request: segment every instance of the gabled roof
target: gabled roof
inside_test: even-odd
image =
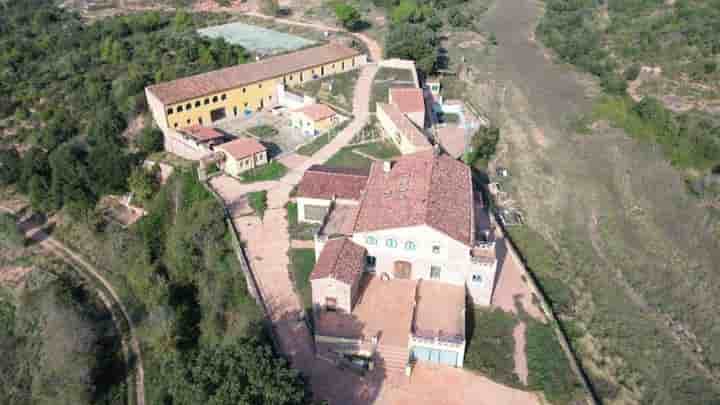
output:
[[[336,112],[326,105],[321,103],[312,104],[301,107],[292,111],[296,113],[301,113],[313,121],[318,121],[330,118],[336,115]]]
[[[432,150],[402,156],[392,163],[390,171],[386,173],[383,167],[383,162],[376,162],[372,165],[364,195],[361,200],[354,228],[354,232],[364,232],[421,225],[429,226],[468,246],[474,246],[474,216],[472,179],[470,170],[467,166],[445,154],[437,154]]]
[[[397,128],[408,140],[411,143],[417,148],[430,148],[431,145],[426,136],[402,113],[398,107],[392,104],[378,103],[378,108],[381,109],[394,124]]]
[[[194,139],[199,142],[205,142],[216,139],[223,138],[225,135],[221,132],[215,129],[215,128],[199,126],[198,124],[193,126],[182,129],[182,132],[186,134]]]
[[[389,88],[389,96],[390,102],[398,107],[401,112],[406,114],[420,112],[424,113],[425,109],[423,90],[419,88],[409,87],[403,88],[398,86],[398,88]]]
[[[216,93],[284,75],[306,69],[359,55],[359,51],[337,43],[331,43],[326,45],[310,48],[272,57],[252,63],[247,63],[149,86],[148,90],[154,94],[164,105],[172,104]]]
[[[311,280],[327,278],[333,278],[348,284],[353,284],[362,273],[365,265],[365,248],[353,242],[347,238],[329,239],[323,248],[316,264],[310,277]]]
[[[254,138],[239,138],[235,140],[216,146],[216,149],[223,151],[235,159],[240,159],[254,155],[254,154],[266,151],[266,147],[264,146]]]
[[[298,186],[297,195],[299,197],[325,199],[331,199],[334,197],[342,199],[359,200],[367,182],[368,176],[368,171],[360,169],[336,168],[320,165],[312,165],[304,174]]]

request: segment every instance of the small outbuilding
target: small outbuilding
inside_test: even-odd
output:
[[[309,136],[316,136],[325,133],[337,125],[340,119],[337,113],[325,104],[318,103],[307,105],[291,111],[291,127],[300,129],[303,134]]]
[[[259,142],[253,138],[241,138],[216,146],[216,150],[224,155],[224,159],[222,163],[222,169],[228,174],[232,176],[239,176],[244,172],[266,164],[268,163],[267,148]]]

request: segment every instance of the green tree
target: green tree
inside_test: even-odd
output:
[[[164,150],[164,139],[162,131],[156,128],[149,127],[145,127],[136,140],[136,145],[141,153],[146,155]]]
[[[9,149],[0,149],[0,185],[6,185],[15,183],[20,179],[21,171],[21,159],[16,149],[11,148]]]
[[[30,179],[28,185],[28,194],[33,210],[42,212],[47,210],[49,205],[48,196],[49,198],[48,186],[46,181],[41,175],[33,175]]]
[[[279,0],[261,0],[260,8],[262,13],[271,16],[278,16],[280,9]]]
[[[17,248],[23,246],[25,242],[25,239],[17,224],[17,218],[13,215],[0,212],[0,246],[4,246],[6,248]]]
[[[341,2],[337,2],[334,6],[334,11],[337,18],[345,28],[351,30],[355,30],[360,22],[361,16],[359,12],[356,8],[351,5]]]
[[[132,192],[134,198],[138,200],[141,205],[147,204],[151,199],[151,198],[156,192],[159,187],[159,183],[158,178],[153,175],[153,173],[142,167],[135,167],[132,171],[128,181],[129,190]]]
[[[431,30],[423,25],[417,24],[401,23],[403,24],[394,24],[390,29],[386,38],[386,56],[414,60],[418,69],[425,74],[431,73],[435,68],[437,62],[438,52],[438,42],[436,34]]]
[[[256,338],[241,338],[229,345],[204,347],[186,364],[178,357],[171,358],[163,368],[171,375],[167,377],[172,380],[171,394],[174,404],[178,405],[206,403],[217,405],[253,404],[296,405],[307,404],[309,397],[299,372],[288,365],[287,361],[275,355],[270,346]]]
[[[173,21],[173,25],[176,30],[181,31],[191,27],[193,23],[191,15],[185,11],[181,10],[178,10],[175,15]]]
[[[499,139],[500,133],[498,127],[480,127],[472,136],[469,149],[465,154],[463,159],[467,165],[472,165],[479,159],[486,161],[490,160],[494,156]]]

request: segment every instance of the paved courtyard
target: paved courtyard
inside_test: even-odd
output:
[[[275,128],[278,132],[276,135],[268,137],[256,137],[268,148],[271,157],[281,156],[290,152],[294,152],[296,148],[312,140],[304,135],[299,130],[290,127],[290,123],[287,111],[277,115],[267,111],[253,113],[250,117],[238,117],[228,118],[218,122],[213,126],[229,134],[236,136],[245,136],[252,135],[245,132],[254,127],[265,125]]]

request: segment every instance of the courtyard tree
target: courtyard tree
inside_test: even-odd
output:
[[[0,185],[12,184],[19,180],[21,172],[21,160],[17,150],[13,148],[7,149],[0,149]]]

